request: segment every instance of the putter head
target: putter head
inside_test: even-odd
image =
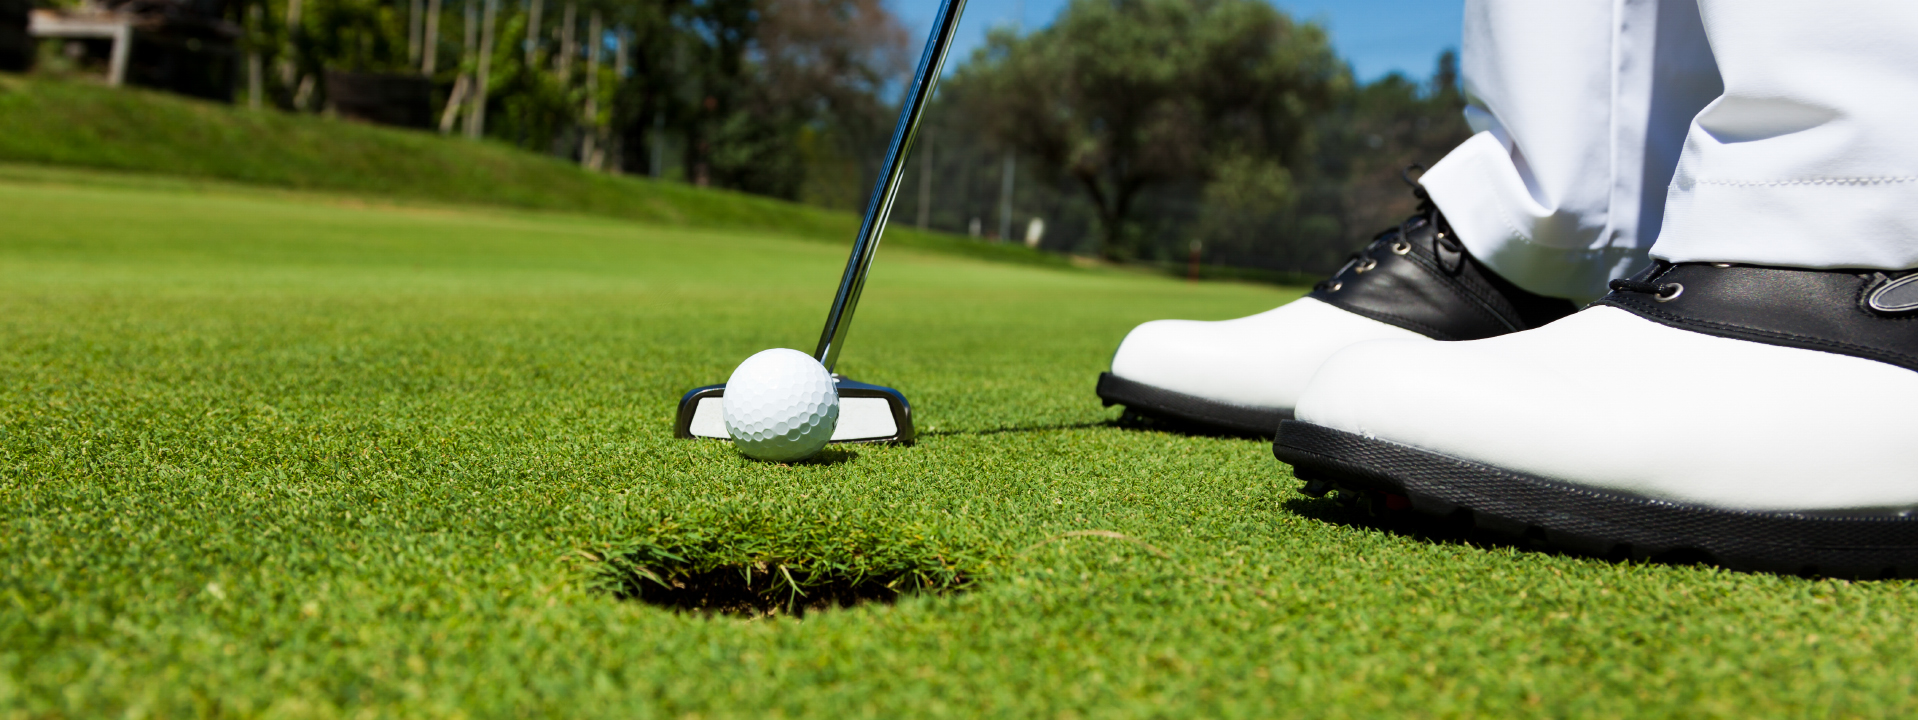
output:
[[[910,405],[899,391],[892,388],[857,382],[835,374],[834,378],[840,403],[840,415],[830,443],[882,443],[911,444],[915,438]],[[723,420],[724,384],[700,387],[687,392],[679,403],[675,435],[679,438],[705,438],[730,439]]]

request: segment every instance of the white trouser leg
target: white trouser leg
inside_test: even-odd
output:
[[[1652,255],[1672,261],[1717,261],[1813,268],[1868,268],[1892,270],[1918,267],[1918,96],[1918,3],[1871,0],[1788,1],[1784,0],[1700,0],[1705,29],[1724,77],[1724,94],[1695,116],[1670,190],[1664,229]]]
[[[1463,61],[1468,120],[1478,133],[1425,173],[1422,182],[1466,246],[1496,272],[1531,292],[1577,299],[1592,299],[1606,293],[1605,283],[1641,267],[1660,227],[1667,189],[1692,117],[1722,92],[1719,76],[1692,0],[1466,0]]]

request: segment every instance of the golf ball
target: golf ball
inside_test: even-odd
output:
[[[792,349],[769,349],[753,355],[740,364],[727,381],[723,396],[723,417],[727,431],[740,451],[753,458],[781,462],[797,461],[815,455],[827,444],[836,426],[840,409],[835,384],[830,373],[810,355]]]

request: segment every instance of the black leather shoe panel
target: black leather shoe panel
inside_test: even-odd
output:
[[[1451,237],[1441,214],[1428,210],[1391,232],[1379,236],[1333,277],[1317,286],[1309,296],[1353,313],[1442,340],[1466,340],[1486,338],[1536,327],[1574,312],[1578,308],[1570,301],[1536,295],[1518,288],[1484,267]]]
[[[1901,309],[1901,299],[1918,271],[1824,270],[1702,263],[1658,264],[1623,282],[1615,282],[1613,292],[1592,304],[1616,307],[1668,326],[1718,336],[1861,357],[1918,371],[1918,307]]]

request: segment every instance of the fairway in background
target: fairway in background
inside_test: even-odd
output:
[[[859,216],[739,192],[591,172],[562,160],[493,143],[473,142],[310,115],[247,111],[146,90],[0,75],[0,164],[0,178],[21,182],[192,186],[191,180],[237,183],[256,187],[338,193],[381,202],[458,203],[591,214],[672,226],[755,231],[847,243],[858,228]],[[1014,262],[1062,266],[1065,260],[1013,244],[986,244],[902,226],[888,228],[888,242]],[[78,167],[157,175],[165,180],[88,173]]]

